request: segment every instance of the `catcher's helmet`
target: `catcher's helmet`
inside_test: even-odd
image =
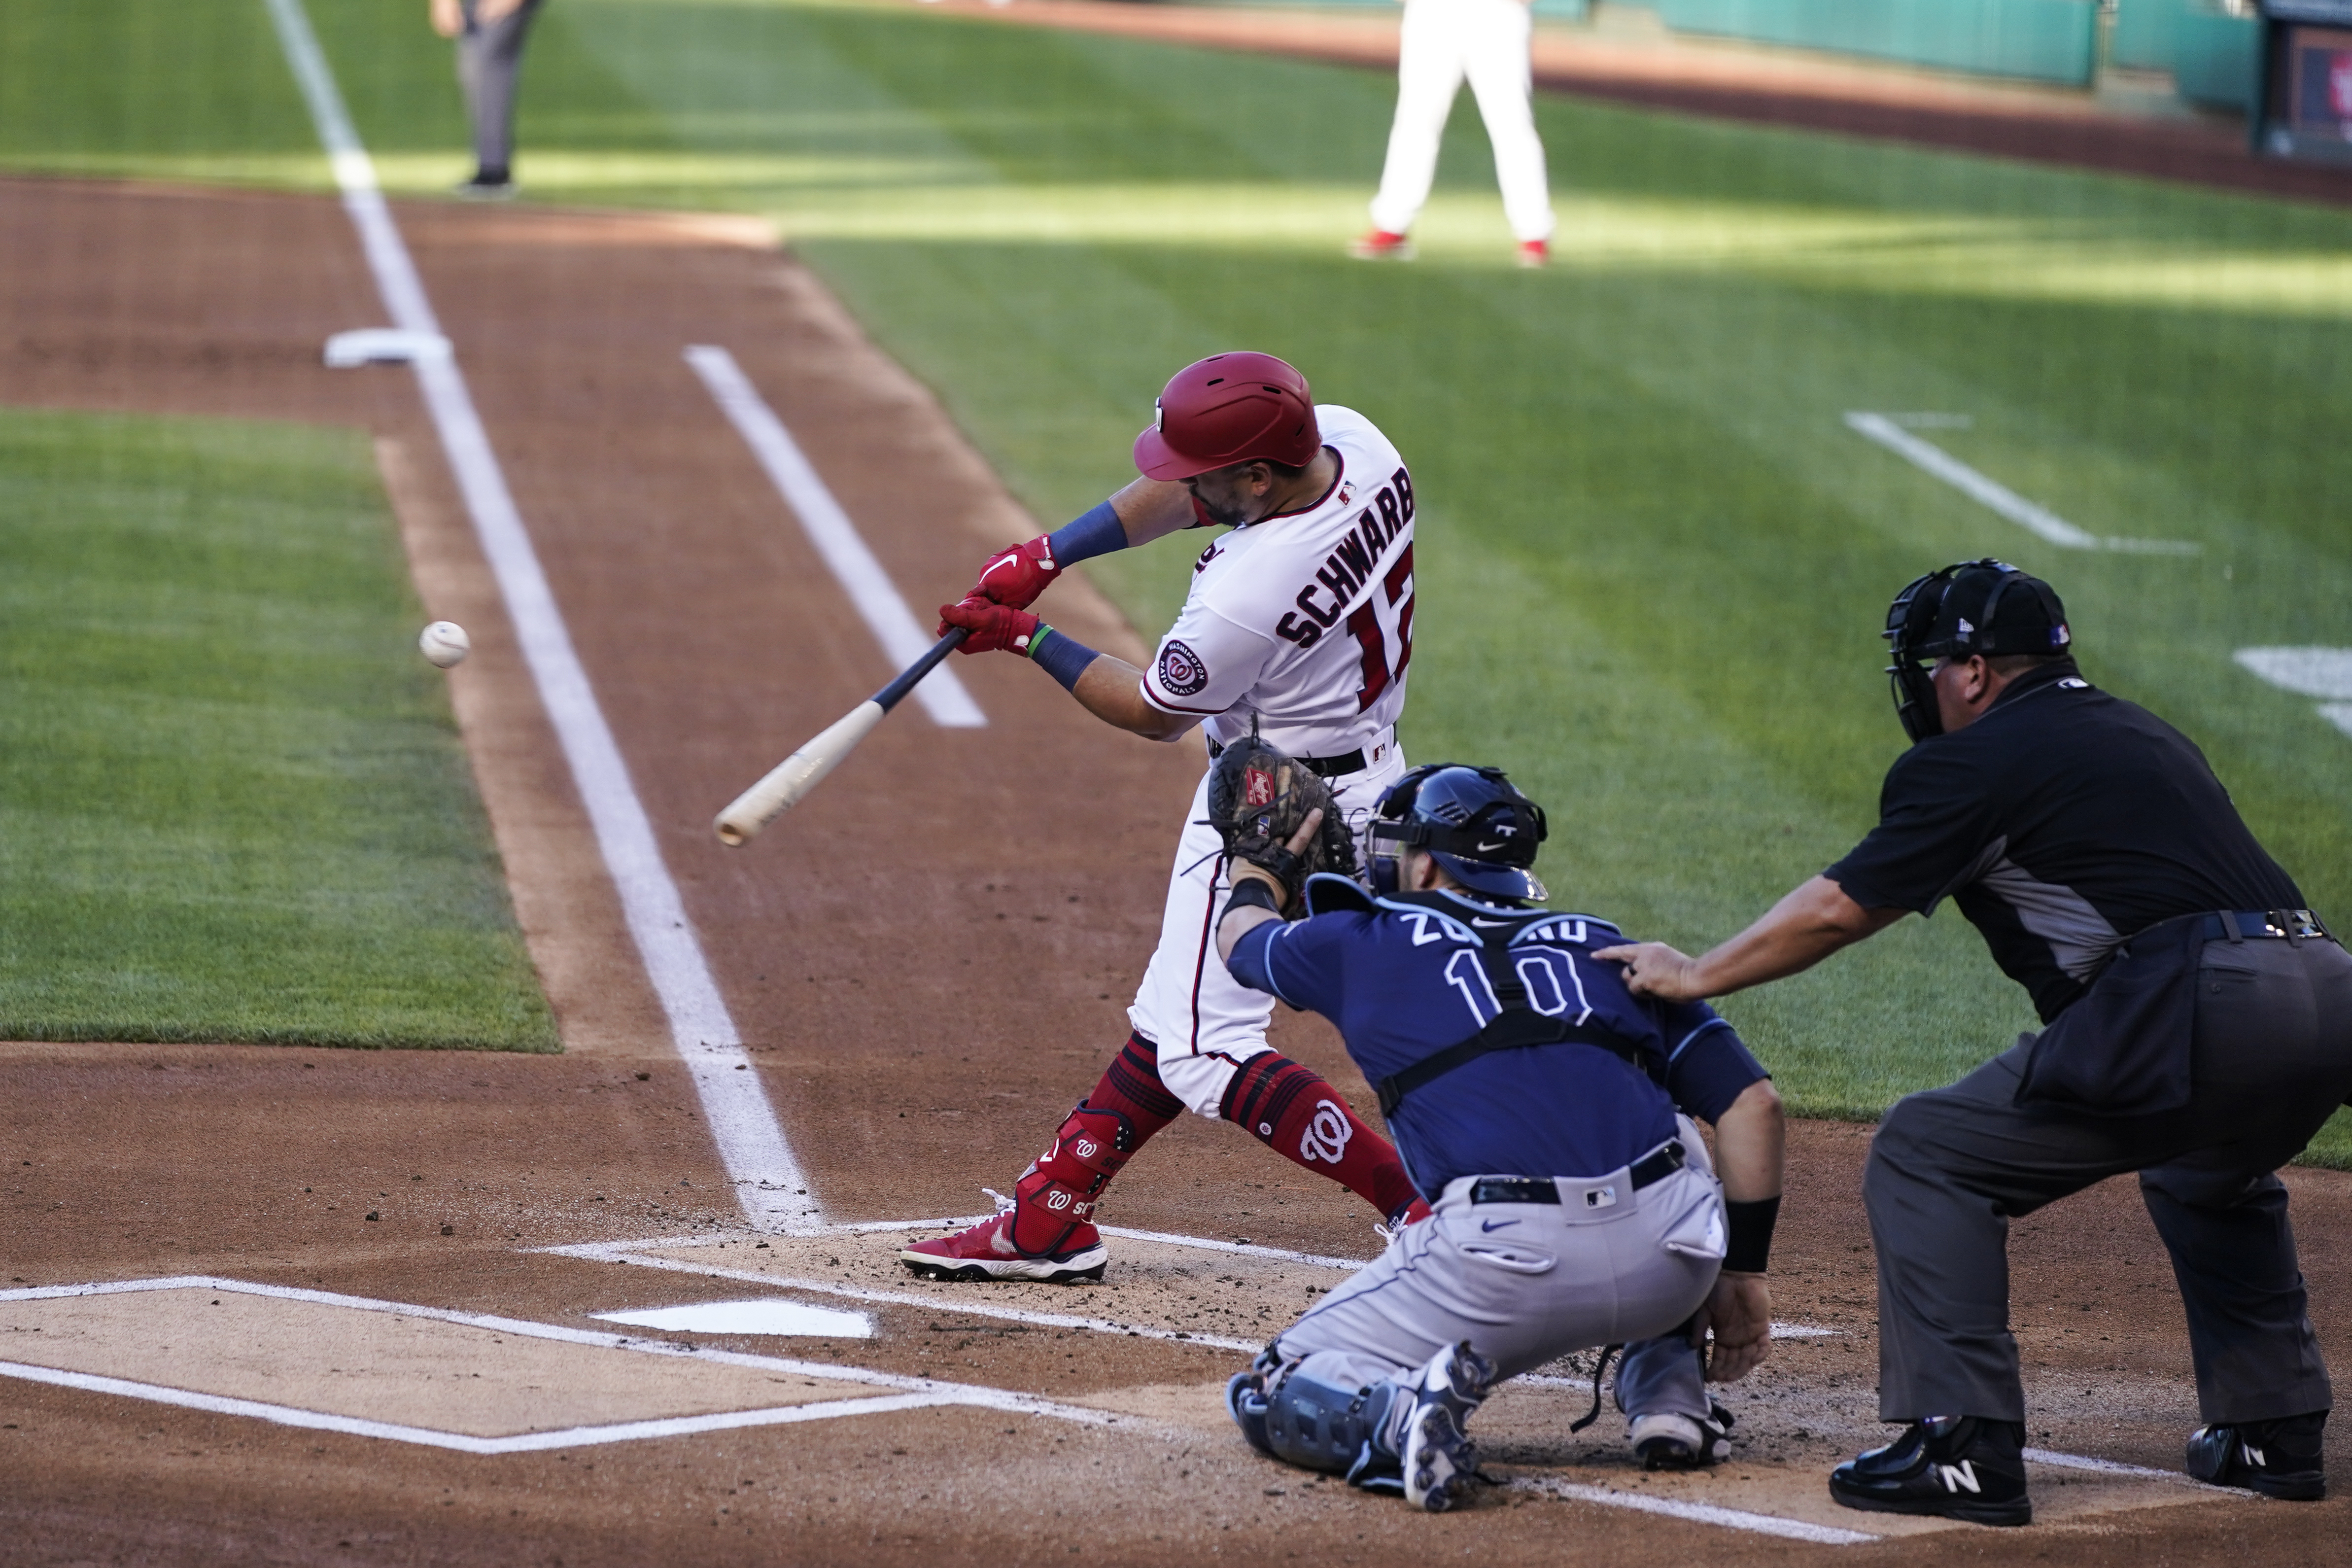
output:
[[[1139,471],[1154,479],[1179,480],[1250,459],[1266,459],[1298,468],[1312,461],[1322,446],[1307,380],[1288,363],[1270,354],[1237,351],[1209,357],[1184,368],[1171,379],[1157,402],[1155,423],[1137,437],[1132,453]]]
[[[1376,893],[1391,894],[1399,890],[1402,850],[1408,847],[1424,848],[1463,888],[1491,897],[1518,900],[1542,900],[1549,892],[1530,870],[1548,829],[1543,810],[1512,785],[1499,768],[1444,763],[1415,767],[1382,795],[1369,826],[1370,882]]]
[[[2022,654],[2063,654],[2072,645],[2062,601],[2049,584],[2004,562],[1988,558],[1951,565],[1912,581],[1890,604],[1885,633],[1894,661],[1886,670],[1900,721],[1914,742],[1943,732],[1929,663],[1938,659]]]

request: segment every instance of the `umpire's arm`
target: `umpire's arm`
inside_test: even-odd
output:
[[[1632,992],[1670,1002],[1691,1001],[1723,995],[1803,971],[1843,947],[1873,935],[1910,912],[1901,908],[1866,908],[1853,900],[1835,880],[1817,875],[1788,894],[1743,932],[1695,959],[1663,942],[1643,942],[1597,950],[1592,956],[1623,963],[1625,983]]]

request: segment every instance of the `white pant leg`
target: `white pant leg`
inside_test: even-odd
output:
[[[1134,1031],[1155,1046],[1162,1083],[1198,1115],[1217,1120],[1224,1094],[1241,1064],[1268,1049],[1264,1037],[1275,999],[1234,981],[1216,952],[1213,922],[1231,890],[1217,832],[1207,821],[1208,774],[1204,773],[1189,809],[1172,868],[1160,938],[1128,1016]],[[1360,837],[1380,794],[1403,772],[1403,758],[1392,745],[1381,764],[1333,782],[1336,804]]]
[[[1522,0],[1453,0],[1461,9],[1464,66],[1488,135],[1507,221],[1516,237],[1522,242],[1549,238],[1556,224],[1549,199],[1545,153],[1531,111],[1531,8]]]
[[[1428,197],[1433,178],[1444,129],[1465,69],[1459,15],[1463,0],[1406,0],[1400,35],[1399,90],[1381,184],[1369,210],[1375,227],[1396,235],[1407,232]]]

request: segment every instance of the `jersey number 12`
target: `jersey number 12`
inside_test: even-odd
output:
[[[1398,652],[1392,666],[1389,660],[1387,637],[1380,620],[1374,600],[1370,597],[1349,616],[1346,626],[1362,647],[1362,681],[1358,694],[1360,712],[1370,708],[1393,680],[1402,679],[1412,653],[1412,625],[1413,611],[1413,546],[1409,542],[1382,581],[1387,605],[1398,606],[1395,618]]]

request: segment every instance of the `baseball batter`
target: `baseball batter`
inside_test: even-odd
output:
[[[1445,765],[1412,770],[1384,797],[1370,827],[1371,890],[1332,875],[1299,881],[1290,861],[1318,822],[1311,809],[1285,843],[1285,798],[1307,806],[1316,791],[1283,788],[1286,761],[1257,748],[1244,765],[1266,783],[1234,793],[1270,802],[1233,840],[1236,888],[1219,921],[1219,945],[1242,982],[1330,1018],[1370,1081],[1433,1216],[1398,1234],[1383,1254],[1283,1331],[1228,1390],[1229,1409],[1249,1442],[1274,1457],[1444,1510],[1478,1468],[1463,1424],[1496,1384],[1578,1348],[1624,1343],[1618,1389],[1635,1453],[1652,1468],[1706,1464],[1730,1420],[1706,1394],[1698,1342],[1713,1330],[1712,1376],[1728,1382],[1763,1360],[1769,1343],[1765,1262],[1782,1183],[1782,1114],[1771,1084],[1726,1022],[1703,1005],[1638,1001],[1594,951],[1622,941],[1607,921],[1529,906],[1547,895],[1530,869],[1548,828],[1543,813],[1496,769]],[[1718,1180],[1692,1118],[1715,1124]],[[1307,919],[1277,920],[1304,892]]]
[[[968,628],[965,655],[1002,649],[1032,659],[1111,726],[1165,742],[1203,726],[1212,752],[1257,731],[1328,781],[1348,822],[1360,823],[1403,765],[1395,739],[1412,647],[1414,486],[1403,460],[1374,424],[1349,408],[1314,405],[1306,378],[1274,355],[1234,352],[1198,362],[1171,378],[1133,453],[1143,477],[1066,527],[991,558],[970,596],[942,610],[942,626]],[[1050,1280],[1100,1278],[1108,1255],[1092,1221],[1105,1186],[1143,1144],[1183,1110],[1235,1122],[1287,1158],[1358,1193],[1393,1225],[1416,1216],[1417,1195],[1394,1151],[1319,1075],[1270,1049],[1264,1037],[1273,999],[1234,981],[1213,946],[1213,917],[1230,886],[1221,837],[1205,817],[1205,775],[1176,846],[1160,941],[1129,1013],[1132,1035],[992,1221],[900,1252],[909,1268],[941,1278]],[[1070,563],[1202,524],[1230,528],[1200,554],[1185,606],[1146,671],[1077,643],[1024,608]]]
[[[1545,266],[1555,221],[1549,200],[1545,153],[1531,112],[1531,22],[1529,0],[1402,0],[1398,95],[1381,182],[1370,208],[1374,229],[1350,247],[1361,258],[1410,258],[1409,231],[1429,195],[1450,109],[1465,76],[1474,90],[1489,138],[1507,220],[1517,238],[1521,266]]]

